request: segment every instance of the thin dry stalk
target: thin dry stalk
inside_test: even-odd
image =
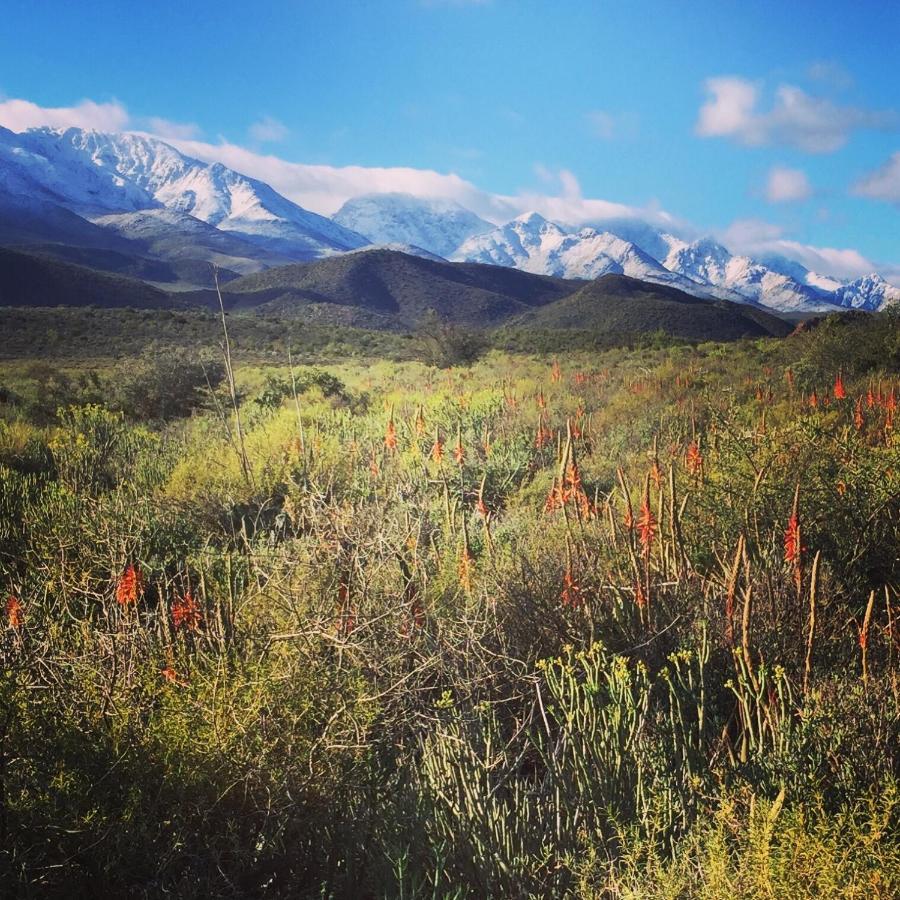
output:
[[[219,305],[224,338],[223,349],[228,387],[235,419],[235,427],[242,470],[248,485],[253,486],[253,480],[245,445],[232,363],[230,339],[228,333],[224,304],[219,283],[217,267],[213,267],[213,272],[216,291]]]
[[[811,670],[816,622],[816,598],[820,557],[822,551],[817,551],[813,561],[810,580],[808,633],[803,682],[803,691],[805,697],[808,693]]]

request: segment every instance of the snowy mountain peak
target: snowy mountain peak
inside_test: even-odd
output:
[[[509,224],[517,223],[526,228],[532,230],[538,230],[552,224],[544,217],[535,211],[528,211],[514,218]],[[556,229],[558,226],[553,225]]]
[[[284,198],[267,185],[232,170],[219,163],[208,164],[184,155],[161,140],[137,133],[106,133],[75,128],[62,129],[38,128],[18,134],[6,131],[0,135],[0,190],[58,204],[88,219],[113,213],[132,212],[163,207],[181,213],[290,257],[307,258],[365,245],[365,238]]]
[[[689,241],[635,218],[608,219],[568,226],[531,210],[497,227],[452,200],[383,192],[349,199],[331,220],[301,208],[262,182],[239,173],[218,162],[201,162],[154,137],[136,133],[107,133],[76,128],[36,128],[18,134],[0,126],[0,212],[15,235],[24,216],[29,219],[31,232],[57,242],[60,234],[77,234],[92,247],[113,239],[131,242],[131,253],[161,253],[165,258],[213,260],[240,271],[290,260],[305,260],[377,244],[453,259],[506,266],[560,277],[590,279],[613,272],[680,288],[693,294],[761,304],[780,311],[805,312],[844,308],[875,310],[900,302],[900,290],[874,273],[847,283],[809,270],[794,260],[773,254],[756,259],[732,253],[712,238]]]
[[[844,307],[867,310],[876,310],[900,303],[900,288],[892,285],[875,272],[840,286],[834,293],[837,303]]]
[[[487,233],[470,238],[459,247],[451,258],[455,260],[511,266],[531,272],[569,278],[593,279],[604,274],[624,274],[641,279],[681,287],[696,287],[683,278],[668,271],[655,260],[632,243],[607,232],[600,232],[588,226],[573,233],[533,211],[522,215]]]
[[[333,217],[333,221],[344,227],[366,236],[374,244],[416,246],[441,257],[448,256],[464,241],[471,236],[490,230],[493,226],[456,202],[445,199],[426,199],[400,193],[366,194],[348,200]]]

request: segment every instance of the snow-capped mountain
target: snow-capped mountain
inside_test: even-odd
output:
[[[470,236],[490,231],[494,226],[456,202],[440,199],[422,199],[409,194],[395,193],[361,195],[348,200],[332,218],[339,225],[366,236],[376,245],[409,245],[426,250],[440,257],[448,257]]]
[[[698,289],[678,274],[669,271],[637,246],[608,232],[599,232],[591,228],[583,228],[573,233],[531,211],[489,232],[470,238],[458,247],[450,259],[516,267],[529,272],[568,278],[593,279],[605,274],[623,274],[643,280],[685,288]]]
[[[90,220],[109,214],[163,208],[188,215],[217,229],[292,258],[309,258],[352,249],[368,243],[366,239],[323,216],[312,213],[284,198],[263,182],[252,179],[217,163],[209,164],[191,158],[160,140],[133,133],[109,134],[75,128],[63,129],[38,128],[18,134],[0,128],[0,191],[52,201]]]
[[[834,297],[839,305],[856,309],[871,310],[878,310],[894,304],[900,303],[900,288],[893,286],[875,272],[840,286],[834,293]]]
[[[129,241],[149,254],[170,260],[201,259],[240,274],[249,274],[267,267],[292,262],[291,257],[271,252],[236,233],[224,231],[190,215],[167,208],[153,208],[130,212],[112,213],[93,217],[92,222],[106,231]]]
[[[375,244],[419,255],[512,267],[535,273],[587,280],[612,272],[675,287],[693,294],[754,303],[784,312],[814,312],[845,308],[876,310],[900,301],[900,290],[873,274],[848,283],[807,269],[798,262],[773,254],[754,259],[734,254],[711,238],[690,242],[639,219],[607,219],[584,226],[570,226],[529,213],[496,227],[455,202],[400,194],[375,194],[353,198],[331,219],[303,209],[266,185],[217,163],[206,163],[187,156],[163,141],[142,134],[42,128],[15,133],[0,126],[0,243],[39,247],[45,252],[68,246],[68,257],[86,261],[89,248],[107,254],[107,265],[121,266],[109,253],[127,256],[135,273],[146,270],[147,258],[177,263],[179,273],[200,271],[197,264],[215,262],[231,272],[246,273],[291,261],[314,259]]]
[[[808,311],[832,308],[835,303],[819,290],[797,280],[789,275],[777,272],[747,257],[732,254],[722,245],[708,238],[689,243],[670,237],[670,250],[663,263],[667,269],[681,274],[700,284],[715,288],[717,296],[752,302],[785,312]]]
[[[780,257],[767,257],[764,262],[733,253],[710,237],[688,242],[650,224],[634,220],[604,220],[603,230],[593,227],[572,228],[547,220],[536,213],[528,213],[486,233],[465,240],[449,258],[515,267],[527,271],[570,278],[592,279],[607,273],[624,274],[647,281],[674,286],[693,294],[756,304],[781,312],[826,312],[838,306],[875,310],[896,301],[900,291],[875,275],[848,283],[810,271],[797,262]]]

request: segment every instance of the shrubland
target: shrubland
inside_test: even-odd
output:
[[[897,678],[900,565],[900,446],[894,424],[900,385],[896,319],[870,316],[831,319],[782,340],[597,349],[574,334],[522,353],[508,333],[464,367],[439,368],[414,358],[241,356],[241,329],[234,328],[238,424],[214,356],[134,354],[91,367],[84,359],[56,361],[61,387],[26,362],[4,364],[0,427],[0,588],[5,602],[0,652],[0,855],[3,883],[20,896],[615,897],[892,897],[900,893],[900,716]]]

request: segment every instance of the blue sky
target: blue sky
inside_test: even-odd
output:
[[[516,199],[509,210],[557,196],[541,210],[586,219],[600,208],[581,201],[596,198],[652,215],[659,209],[742,249],[779,247],[831,270],[863,265],[839,250],[852,250],[900,276],[900,4],[889,2],[633,2],[501,0],[432,0],[213,2],[69,2],[5,0],[0,45],[0,122],[14,128],[69,120],[152,131],[269,181],[296,200],[330,213],[346,194],[369,187],[445,193],[501,217],[478,192]],[[459,178],[417,177],[415,169]],[[817,248],[831,256],[803,257]]]

